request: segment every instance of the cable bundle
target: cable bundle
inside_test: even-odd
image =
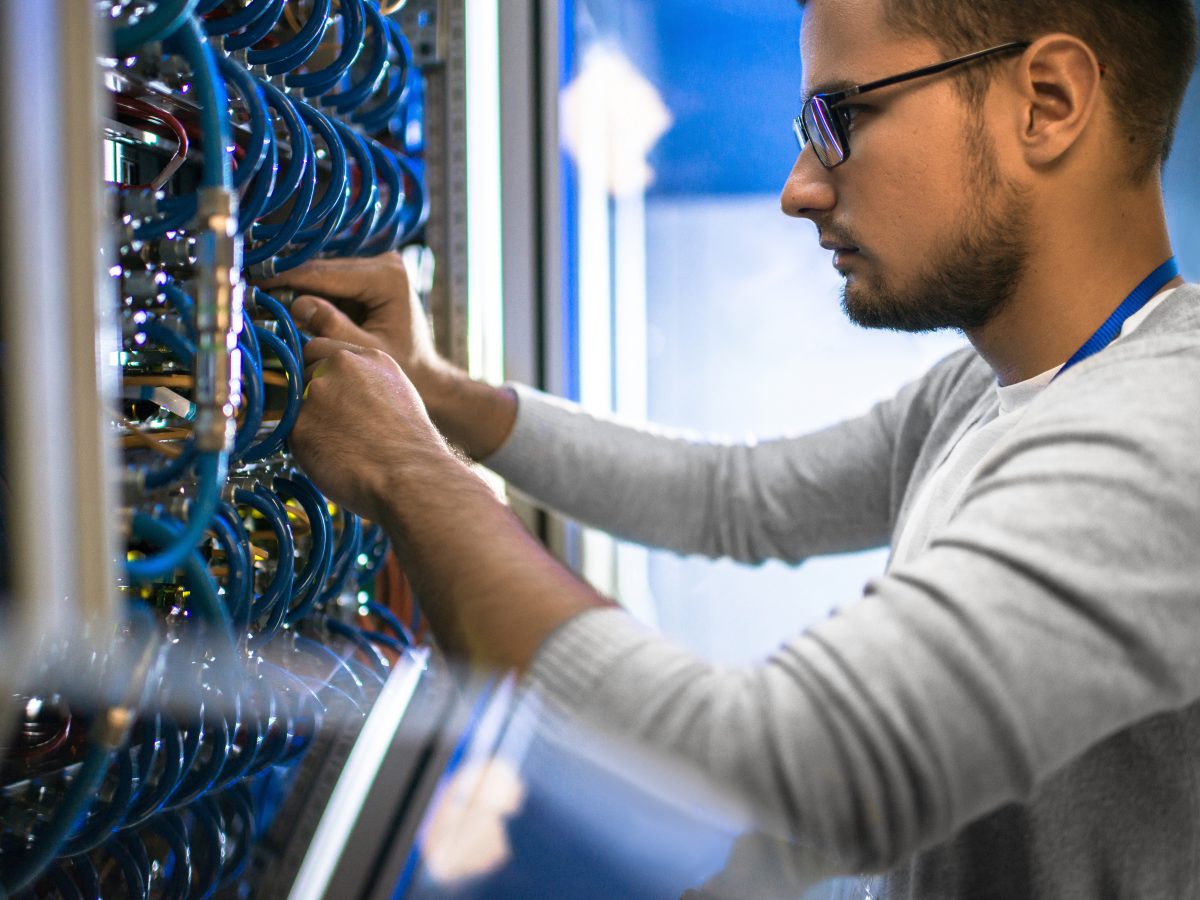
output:
[[[287,442],[301,405],[304,340],[282,299],[242,285],[324,255],[367,255],[385,252],[419,237],[429,211],[421,162],[402,152],[409,95],[420,80],[406,38],[390,15],[400,4],[357,0],[95,0],[113,20],[114,121],[149,137],[135,152],[145,175],[114,186],[121,213],[118,277],[124,345],[119,356],[123,409],[114,412],[126,464],[128,624],[120,644],[139,663],[116,679],[112,702],[69,706],[60,698],[31,698],[0,776],[0,896],[32,889],[66,896],[210,896],[242,878],[254,839],[273,809],[268,783],[302,756],[325,720],[365,715],[396,660],[412,646],[417,613],[410,603],[399,615],[376,595],[375,575],[397,596],[399,574],[381,529],[328,502],[288,457]]]

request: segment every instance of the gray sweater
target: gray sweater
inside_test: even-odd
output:
[[[761,666],[735,668],[710,666],[614,609],[587,613],[568,622],[543,643],[530,682],[556,706],[686,761],[751,803],[765,825],[838,856],[847,870],[888,871],[890,898],[1180,898],[1200,895],[1200,287],[1187,285],[1149,316],[1136,332],[1065,373],[1041,393],[972,477],[956,512],[921,551],[869,585],[863,597],[785,643]],[[677,551],[756,562],[771,558],[797,563],[812,555],[881,546],[900,532],[916,491],[962,429],[995,396],[994,376],[969,349],[952,356],[865,416],[810,435],[739,445],[716,444],[601,420],[544,395],[522,390],[516,431],[488,464],[512,483],[559,511],[628,539]]]

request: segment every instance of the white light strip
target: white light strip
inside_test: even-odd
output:
[[[468,326],[469,371],[472,376],[497,383],[504,379],[502,225],[500,104],[499,79],[499,0],[467,0],[465,13],[466,75],[467,244]]]
[[[330,880],[360,813],[368,793],[427,667],[429,650],[421,648],[410,651],[399,662],[405,669],[392,672],[379,695],[345,764],[289,894],[290,900],[320,900],[328,889]]]

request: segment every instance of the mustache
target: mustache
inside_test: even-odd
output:
[[[819,242],[823,244],[834,244],[845,247],[862,247],[857,235],[851,229],[831,223],[823,222],[816,222],[818,233]]]

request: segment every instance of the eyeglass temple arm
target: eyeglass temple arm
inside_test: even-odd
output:
[[[845,100],[863,93],[911,80],[935,74],[989,55],[1010,50],[1025,50],[1031,45],[1028,41],[1015,41],[999,45],[915,70],[853,87],[824,96],[826,104],[831,107]]]

